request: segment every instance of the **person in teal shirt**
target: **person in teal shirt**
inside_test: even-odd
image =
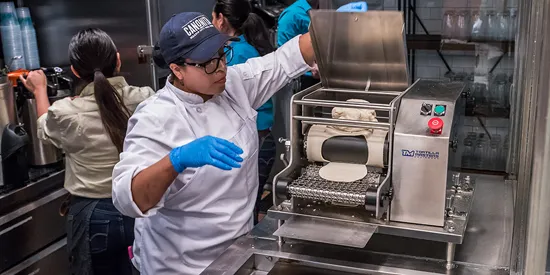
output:
[[[277,30],[277,44],[279,47],[291,39],[299,35],[307,33],[309,30],[310,20],[309,11],[313,9],[320,9],[320,0],[297,0],[285,9],[279,16]],[[301,83],[300,90],[303,90],[316,84],[319,82],[318,72],[314,71],[312,72],[308,72],[300,78]],[[353,2],[342,6],[336,11],[343,12],[363,12],[367,11],[367,4],[364,0],[359,2]]]
[[[291,39],[299,35],[307,33],[309,30],[310,18],[308,12],[312,9],[319,9],[319,0],[297,0],[285,9],[279,16],[277,27],[277,44],[279,47]],[[317,74],[314,75],[312,72],[308,72],[300,78],[300,90],[303,90],[316,84],[319,82],[319,78]]]
[[[227,63],[229,67],[230,66],[245,63],[248,59],[261,56],[258,51],[252,45],[248,43],[244,35],[241,34],[237,37],[241,40],[232,42],[230,46],[232,49],[228,58],[229,62]],[[257,127],[259,131],[268,130],[272,127],[274,119],[273,105],[273,101],[274,100],[270,99],[256,111],[258,112],[257,119]]]
[[[216,0],[212,14],[213,19],[212,22],[220,32],[237,37],[241,40],[231,42],[229,46],[232,50],[228,53],[227,60],[228,66],[244,63],[251,58],[262,56],[274,51],[275,47],[271,43],[269,37],[269,33],[263,21],[259,16],[252,12],[252,8],[248,0]],[[275,160],[276,146],[271,130],[274,119],[273,100],[271,98],[257,110],[257,124],[260,146],[260,150],[258,156],[259,184],[258,195],[256,205],[254,212],[254,224],[258,222],[259,205],[264,187],[268,179]]]

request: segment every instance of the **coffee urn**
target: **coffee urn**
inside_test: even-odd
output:
[[[11,84],[6,77],[1,77],[0,80],[0,192],[12,189],[23,185],[29,181],[29,170],[27,160],[27,147],[29,143],[29,138],[23,127],[17,121],[14,92]]]
[[[36,106],[36,101],[32,93],[28,91],[19,80],[16,87],[22,112],[21,115],[25,130],[30,134],[29,155],[29,164],[33,167],[57,166],[63,161],[63,155],[61,150],[53,145],[39,139],[37,135],[38,127],[37,123],[38,117]],[[61,68],[43,68],[48,80],[48,96],[50,103],[68,96],[72,88],[72,81],[67,77],[63,76]]]
[[[30,136],[29,151],[28,160],[30,165],[34,167],[53,165],[59,163],[62,159],[62,151],[50,143],[46,143],[38,138],[37,134],[38,128],[37,122],[38,118],[36,107],[36,101],[32,96],[25,99],[22,111],[22,118],[24,127]]]

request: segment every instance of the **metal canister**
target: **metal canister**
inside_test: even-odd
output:
[[[11,84],[6,77],[0,79],[0,129],[2,129],[8,124],[16,124],[16,120],[15,103],[13,88]]]
[[[28,153],[29,155],[29,164],[32,166],[43,166],[57,163],[62,160],[62,153],[60,149],[51,144],[45,143],[37,137],[38,128],[37,121],[38,118],[36,108],[36,100],[33,98],[27,98],[23,107],[23,112],[22,117],[25,130],[30,134],[30,141]]]

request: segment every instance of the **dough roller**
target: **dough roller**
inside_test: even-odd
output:
[[[378,233],[447,243],[448,264],[453,261],[455,245],[462,243],[471,207],[475,184],[471,178],[460,174],[461,130],[465,108],[465,97],[463,84],[420,79],[410,86],[407,68],[407,52],[405,43],[402,13],[390,11],[374,11],[363,13],[341,13],[324,10],[311,11],[310,31],[322,82],[296,94],[291,99],[290,121],[291,127],[290,138],[285,142],[287,165],[274,179],[273,191],[274,205],[267,214],[279,220],[279,227],[275,234],[281,241],[290,238],[354,247],[365,247],[372,235]],[[332,162],[347,165],[362,165],[368,169],[364,177],[351,181],[329,180],[321,175],[321,169]],[[374,111],[376,119],[368,120],[332,116],[334,108]],[[354,229],[354,234],[338,234],[339,227],[344,233]],[[348,132],[336,129],[357,129]]]

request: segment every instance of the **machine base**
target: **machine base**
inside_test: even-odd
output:
[[[413,275],[435,274],[458,275],[499,275],[509,274],[513,211],[512,186],[499,177],[477,175],[476,193],[465,237],[462,244],[456,246],[454,265],[451,270],[447,270],[447,243],[429,241],[389,235],[375,234],[364,249],[351,248],[342,246],[287,239],[285,243],[279,243],[273,233],[278,229],[277,220],[267,217],[249,234],[238,239],[214,262],[202,273],[211,275],[252,274],[297,274],[372,274]]]
[[[299,219],[303,222],[300,228],[316,228],[308,232],[301,232],[309,237],[304,240],[335,244],[339,244],[339,240],[334,241],[331,236],[331,242],[326,241],[326,236],[332,235],[337,225],[342,233],[362,226],[374,229],[369,231],[384,234],[414,238],[426,240],[462,244],[474,196],[475,184],[471,183],[468,189],[456,188],[450,188],[446,194],[449,198],[448,213],[444,226],[439,227],[398,222],[387,221],[387,217],[382,220],[373,218],[371,213],[360,207],[340,207],[321,203],[317,204],[307,200],[296,199],[288,200],[268,211],[269,217],[280,220]],[[358,241],[356,245],[349,245],[353,247],[364,247],[365,243]],[[286,235],[285,237],[300,239],[298,235],[292,236]],[[310,222],[309,226],[303,225],[305,221]],[[357,240],[362,240],[359,236],[355,235]],[[311,239],[317,235],[319,239]],[[280,231],[282,231],[286,225],[283,225]],[[355,241],[351,239],[347,241]]]

